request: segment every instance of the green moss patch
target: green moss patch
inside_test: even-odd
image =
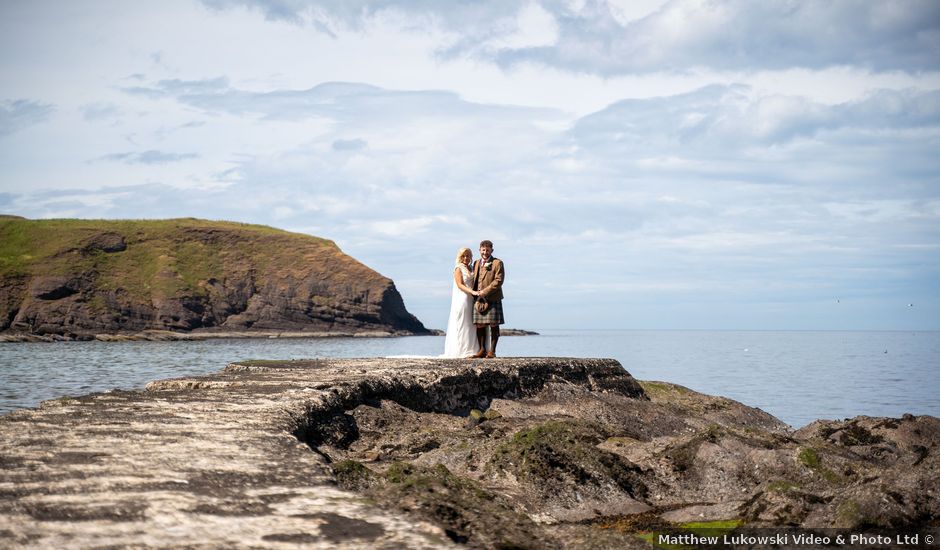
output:
[[[353,460],[346,460],[337,462],[332,465],[332,470],[336,478],[338,484],[345,489],[360,491],[369,487],[375,483],[377,475],[361,463]]]
[[[681,386],[665,382],[649,381],[638,381],[646,394],[651,398],[664,398],[673,395],[687,395],[693,393],[689,390]]]
[[[816,450],[810,447],[802,448],[797,457],[800,463],[809,468],[814,469],[820,467],[820,461],[818,453]]]
[[[838,474],[822,465],[822,460],[818,451],[811,447],[802,447],[796,457],[799,463],[812,470],[831,483],[837,483],[843,480]]]
[[[488,409],[483,415],[484,420],[496,420],[494,419],[502,418],[502,414],[497,411],[493,409]]]
[[[774,480],[767,485],[766,490],[771,492],[782,493],[786,493],[795,490],[799,489],[800,485],[796,483],[792,482],[788,480]]]
[[[675,550],[693,547],[685,545],[660,542],[661,535],[667,534],[671,536],[694,534],[701,537],[721,537],[733,531],[742,525],[743,521],[738,519],[690,522],[675,524],[662,520],[658,513],[653,511],[640,514],[633,515],[595,523],[599,528],[612,529],[635,536],[657,548]]]
[[[512,437],[497,448],[488,464],[489,468],[508,472],[547,492],[574,490],[583,485],[598,486],[613,483],[634,498],[646,497],[647,488],[638,475],[639,469],[623,457],[597,448],[598,444],[607,440],[608,436],[599,427],[586,423],[574,421],[550,421],[516,432]]]
[[[538,532],[538,528],[530,518],[508,503],[473,480],[454,475],[442,463],[431,467],[418,466],[403,462],[394,462],[386,471],[383,484],[368,493],[380,497],[380,501],[394,503],[400,508],[417,516],[441,525],[451,540],[473,547],[500,548],[539,548],[538,540],[545,540]]]
[[[724,534],[742,525],[743,521],[739,519],[732,519],[730,520],[720,520],[710,521],[690,522],[679,524],[680,528],[699,535],[715,536],[716,532]]]

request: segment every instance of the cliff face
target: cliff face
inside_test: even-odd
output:
[[[399,333],[426,333],[422,323],[407,311],[393,282],[340,251],[332,241],[255,225],[188,219],[127,221],[123,220],[29,220],[4,216],[0,220],[0,331],[75,336],[103,333],[128,333],[146,330],[199,331],[241,331],[278,330],[324,332],[385,331]]]

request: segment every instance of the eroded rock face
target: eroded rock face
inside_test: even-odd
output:
[[[931,532],[939,518],[940,420],[929,416],[818,421],[796,432],[764,412],[728,399],[703,395],[673,384],[636,381],[613,360],[553,358],[504,358],[489,360],[380,359],[255,362],[231,365],[219,375],[152,382],[146,392],[115,392],[45,403],[39,410],[15,412],[0,419],[0,546],[125,546],[174,545],[274,548],[289,542],[315,547],[409,547],[635,548],[649,547],[637,534],[680,530],[690,521],[722,526],[721,530],[774,527],[873,529],[881,527]]]
[[[79,291],[80,287],[80,280],[76,278],[63,276],[37,276],[32,279],[29,290],[29,294],[37,300],[58,300],[73,295]]]
[[[421,322],[408,312],[392,281],[342,253],[331,241],[257,226],[196,220],[126,221],[38,220],[0,219],[0,238],[20,239],[0,273],[0,331],[87,339],[97,334],[129,334],[147,330],[192,331],[296,331],[349,333],[383,331],[393,334],[427,333]]]
[[[372,396],[319,424],[330,428],[323,436],[306,439],[331,460],[340,485],[443,526],[455,541],[482,548],[538,540],[541,547],[563,547],[588,524],[613,526],[629,533],[676,528],[686,522],[716,522],[741,529],[763,527],[843,528],[848,529],[925,527],[940,518],[940,420],[927,416],[818,422],[796,433],[770,415],[724,398],[705,396],[671,384],[651,382],[639,383],[645,391],[621,391],[608,381],[606,390],[565,380],[545,380],[538,390],[486,401],[468,414],[406,404],[393,392]]]
[[[93,254],[97,252],[112,253],[124,251],[127,247],[124,236],[118,233],[110,231],[104,231],[93,235],[84,242],[81,251],[86,254]]]

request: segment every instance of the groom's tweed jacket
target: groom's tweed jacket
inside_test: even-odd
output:
[[[473,277],[474,285],[473,289],[482,292],[481,297],[491,302],[497,302],[503,300],[502,286],[505,275],[503,262],[492,256],[485,266],[481,260],[477,260],[474,265]]]

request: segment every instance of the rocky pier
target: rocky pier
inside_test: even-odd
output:
[[[0,417],[0,547],[398,548],[495,547],[568,548],[647,548],[655,534],[705,528],[726,533],[752,528],[937,530],[940,507],[940,419],[928,416],[818,421],[796,431],[766,413],[725,398],[703,395],[672,383],[637,381],[614,360],[565,358],[502,358],[490,360],[376,359],[247,362],[230,365],[215,375],[152,382],[142,391],[114,391],[52,401]]]

